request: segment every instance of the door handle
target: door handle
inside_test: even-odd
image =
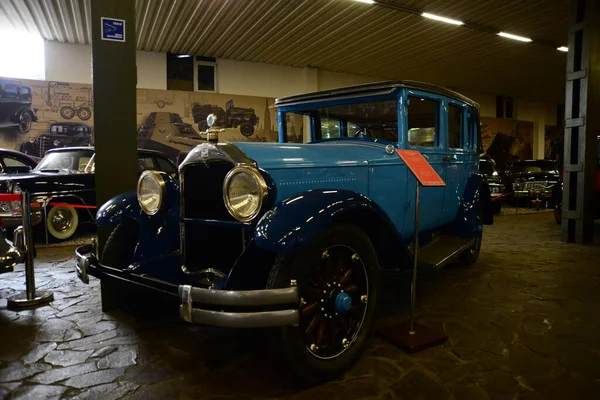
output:
[[[454,155],[448,155],[444,157],[443,160],[447,162],[452,161],[456,161],[457,159],[458,158]]]

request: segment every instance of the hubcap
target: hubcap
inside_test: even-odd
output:
[[[328,359],[336,357],[343,353],[355,340],[361,328],[366,312],[368,303],[362,300],[368,297],[368,279],[365,266],[356,252],[348,246],[336,245],[325,249],[321,255],[321,259],[309,268],[306,277],[299,286],[301,296],[304,301],[301,305],[300,331],[306,347],[316,358]]]
[[[53,215],[52,220],[52,225],[55,230],[59,232],[64,232],[70,229],[72,225],[73,219],[72,221],[72,216],[70,212],[63,210],[59,210]]]

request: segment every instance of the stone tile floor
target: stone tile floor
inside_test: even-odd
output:
[[[473,268],[449,267],[433,274],[421,274],[418,290],[418,322],[443,329],[450,338],[445,344],[409,356],[380,338],[374,337],[361,361],[341,379],[310,389],[301,389],[293,385],[284,371],[269,359],[260,343],[261,331],[226,330],[188,325],[174,316],[157,315],[143,319],[119,312],[103,314],[100,309],[98,280],[87,286],[78,281],[73,271],[72,249],[48,249],[39,251],[36,269],[37,288],[54,291],[56,300],[49,306],[18,312],[7,310],[4,300],[0,301],[0,398],[25,399],[65,398],[84,399],[266,399],[279,398],[304,399],[596,399],[600,388],[600,274],[600,247],[562,244],[551,212],[498,218],[495,226],[486,227],[480,261]],[[378,325],[383,326],[406,318],[409,282],[406,273],[389,272],[385,274],[384,295]],[[0,298],[4,299],[24,286],[23,267],[14,272],[0,276]]]

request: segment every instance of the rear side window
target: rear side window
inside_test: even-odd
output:
[[[463,127],[463,109],[455,105],[450,104],[448,107],[448,147],[456,149],[462,147],[461,142]]]
[[[408,109],[408,142],[410,146],[432,147],[436,146],[438,142],[437,136],[438,128],[438,122],[439,102],[414,96],[409,96]]]

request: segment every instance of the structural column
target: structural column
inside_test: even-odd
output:
[[[570,0],[570,11],[567,65],[567,77],[565,112],[564,181],[563,191],[561,237],[565,241],[579,243],[591,243],[593,239],[593,231],[595,204],[596,142],[596,138],[600,133],[600,2],[593,0]]]
[[[94,116],[95,166],[96,196],[98,207],[109,199],[120,193],[134,189],[137,181],[137,168],[136,77],[136,45],[135,0],[91,0],[92,57],[92,69]],[[101,250],[108,233],[100,228],[98,235]]]

